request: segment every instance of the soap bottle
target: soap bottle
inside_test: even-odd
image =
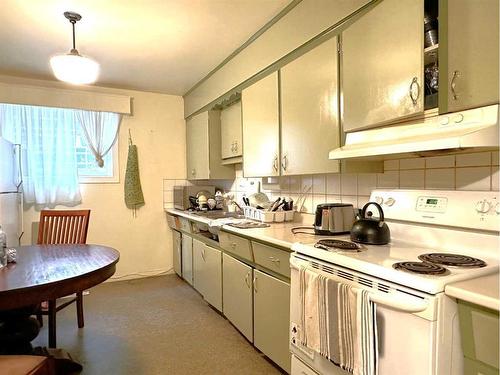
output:
[[[1,224],[0,226],[0,268],[2,268],[7,265],[7,236],[5,232],[2,229]]]

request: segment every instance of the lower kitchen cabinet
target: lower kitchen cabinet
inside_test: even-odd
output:
[[[277,364],[289,373],[291,368],[291,358],[289,350],[290,293],[290,284],[269,275],[258,270],[254,270],[254,278],[253,282],[254,294],[254,345],[261,351]]]
[[[182,276],[182,242],[181,233],[175,230],[172,230],[173,246],[173,266],[174,270],[177,275]]]
[[[182,263],[182,277],[191,285],[193,285],[193,241],[192,237],[184,234],[182,236],[182,260],[181,265]]]
[[[218,310],[222,312],[222,252],[219,250],[205,244],[199,240],[193,239],[193,285],[200,293],[208,303]]]
[[[234,326],[251,342],[253,342],[253,302],[252,285],[253,271],[251,267],[226,254],[223,254],[223,313]]]

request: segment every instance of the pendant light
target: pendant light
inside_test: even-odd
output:
[[[73,35],[73,47],[69,53],[56,55],[50,59],[50,64],[55,77],[59,80],[73,84],[88,84],[96,81],[99,73],[99,64],[92,59],[85,56],[80,55],[75,46],[75,23],[82,19],[80,14],[72,12],[64,12],[64,16],[69,20],[72,25]]]

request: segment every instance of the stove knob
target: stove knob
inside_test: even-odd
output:
[[[395,199],[391,197],[387,199],[385,203],[387,206],[391,206],[395,203]]]
[[[382,205],[384,201],[382,197],[378,196],[375,197],[375,202],[379,204],[380,205]]]
[[[476,211],[479,213],[486,213],[490,210],[491,206],[491,204],[485,200],[483,200],[476,203]]]

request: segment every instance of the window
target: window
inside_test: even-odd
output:
[[[91,182],[98,183],[118,181],[118,157],[116,141],[121,116],[115,113],[87,111],[47,107],[4,104],[0,103],[0,134],[8,140],[21,145],[24,203],[42,208],[47,207],[53,208],[58,205],[73,206],[81,202],[79,183]],[[102,159],[98,158],[102,168],[98,164],[95,157],[107,153]]]
[[[115,143],[110,151],[103,157],[104,165],[102,168],[97,165],[94,155],[88,146],[85,136],[81,127],[77,125],[76,130],[76,142],[75,146],[78,174],[80,183],[104,183],[119,182],[118,159],[118,139]]]

